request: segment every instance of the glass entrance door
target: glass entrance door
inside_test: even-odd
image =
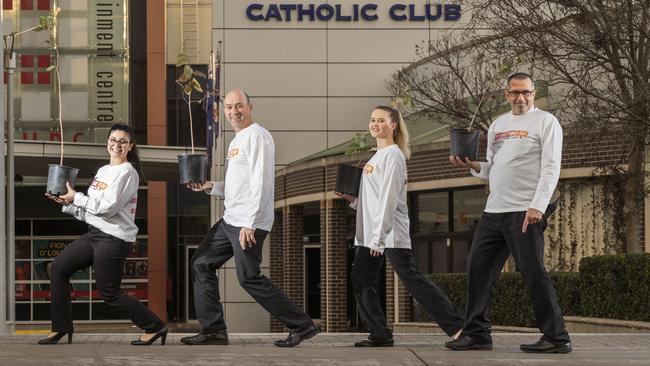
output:
[[[185,253],[184,257],[185,265],[185,278],[184,278],[186,286],[185,287],[185,319],[187,323],[198,323],[194,307],[193,291],[193,287],[191,281],[191,259],[198,247],[198,245],[189,245],[185,247]]]

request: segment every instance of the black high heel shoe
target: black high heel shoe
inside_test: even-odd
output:
[[[68,344],[72,344],[72,337],[73,333],[58,332],[54,335],[38,341],[38,344],[45,345],[50,345],[57,344],[61,338],[63,338],[67,333],[68,337]]]
[[[161,345],[165,345],[167,334],[169,329],[165,326],[163,329],[157,332],[147,341],[142,341],[140,338],[131,342],[132,345],[141,346],[147,345],[147,346],[152,344],[159,338],[161,338]]]

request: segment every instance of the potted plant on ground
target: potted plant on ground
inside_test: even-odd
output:
[[[180,53],[176,65],[176,66],[182,69],[179,77],[176,82],[182,89],[183,100],[187,105],[189,117],[191,148],[191,154],[183,154],[178,156],[179,168],[179,181],[181,184],[196,183],[202,183],[207,180],[208,154],[196,154],[194,147],[193,120],[192,118],[191,107],[193,103],[201,104],[206,96],[197,78],[206,78],[205,74],[199,71],[195,71],[189,63],[189,59],[187,55]],[[194,91],[201,93],[201,97],[193,100],[191,95]]]

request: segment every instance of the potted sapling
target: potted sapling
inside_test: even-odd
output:
[[[203,72],[193,70],[190,64],[187,55],[181,53],[178,58],[176,66],[181,69],[181,74],[175,82],[181,87],[183,100],[187,104],[189,119],[191,150],[190,154],[183,154],[178,156],[179,168],[179,178],[180,184],[199,183],[203,183],[207,180],[208,162],[208,154],[196,154],[194,146],[193,122],[191,108],[193,103],[201,104],[206,96],[197,78],[207,78]],[[193,91],[195,91],[201,94],[201,98],[192,99]]]
[[[46,42],[50,45],[51,57],[54,61],[47,69],[48,71],[55,70],[55,93],[57,97],[58,107],[57,105],[60,136],[60,157],[59,164],[48,164],[48,176],[46,189],[46,193],[55,196],[63,195],[67,193],[67,189],[66,182],[73,186],[75,185],[77,176],[79,169],[63,165],[64,147],[62,112],[62,104],[61,83],[59,61],[58,32],[58,16],[61,10],[60,7],[54,6],[47,16],[41,16],[39,19],[39,30],[47,30],[49,33],[49,38]]]

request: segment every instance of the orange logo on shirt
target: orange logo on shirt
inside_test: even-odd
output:
[[[522,130],[510,130],[512,131],[507,131],[495,134],[495,141],[502,140],[500,139],[517,138],[515,137],[523,138],[528,136],[528,131]]]
[[[109,185],[105,183],[97,180],[93,180],[92,184],[91,182],[91,187],[92,187],[99,190],[105,190],[108,186]]]
[[[232,159],[238,156],[239,156],[240,150],[239,148],[235,148],[235,149],[230,150],[227,155],[226,159]]]
[[[374,166],[370,164],[366,164],[364,167],[363,172],[367,175],[372,174],[372,173],[374,170]]]

